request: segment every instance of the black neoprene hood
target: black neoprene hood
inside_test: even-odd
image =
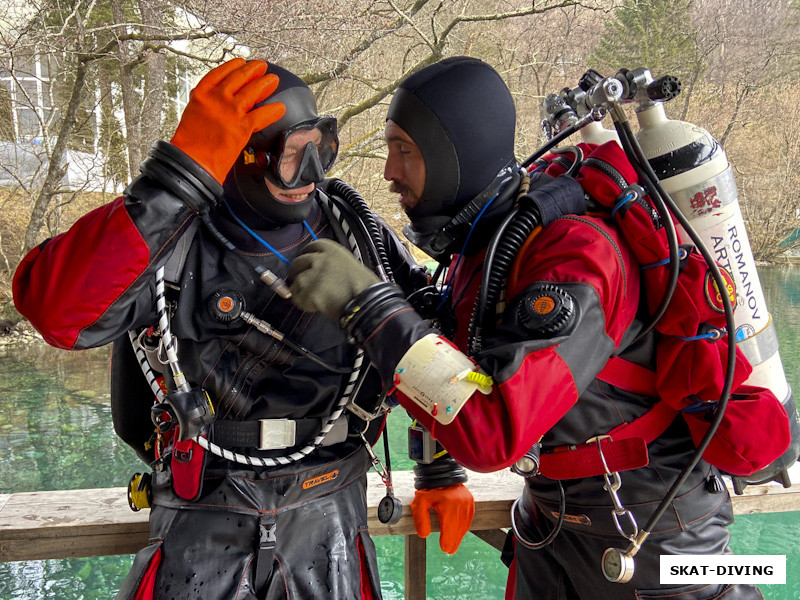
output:
[[[242,202],[250,209],[274,225],[298,222],[302,221],[309,213],[313,199],[313,194],[301,202],[288,203],[275,199],[269,191],[264,181],[266,177],[279,188],[285,187],[275,177],[270,167],[244,160],[244,153],[240,153],[224,184],[226,196],[236,210]],[[255,106],[260,106],[274,102],[282,102],[287,110],[280,120],[255,133],[250,137],[246,149],[273,153],[283,133],[293,126],[319,118],[315,99],[311,90],[298,76],[279,66],[269,63],[267,72],[279,76],[279,86],[267,99]],[[246,208],[242,211],[246,215]]]
[[[516,119],[514,102],[506,85],[498,73],[485,62],[469,57],[451,57],[429,66],[409,76],[398,88],[389,107],[387,118],[403,129],[419,147],[426,165],[426,181],[418,206],[407,211],[411,220],[434,215],[452,216],[491,183],[499,171],[514,160],[514,140]]]

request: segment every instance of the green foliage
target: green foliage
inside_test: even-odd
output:
[[[624,0],[623,5],[615,10],[612,18],[605,25],[603,36],[591,57],[591,64],[596,64],[603,75],[611,75],[621,68],[630,69],[640,67],[648,68],[656,78],[668,74],[683,78],[695,71],[702,58],[697,54],[695,44],[697,32],[692,24],[691,13],[694,0]]]

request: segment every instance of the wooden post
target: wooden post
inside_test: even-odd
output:
[[[426,600],[426,568],[427,540],[414,534],[409,535],[405,535],[405,600]]]

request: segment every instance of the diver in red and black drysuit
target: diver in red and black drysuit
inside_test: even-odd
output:
[[[513,512],[515,526],[504,554],[510,569],[507,598],[583,598],[761,598],[760,592],[751,585],[660,585],[660,554],[727,554],[732,513],[730,500],[716,468],[700,460],[635,558],[635,571],[629,583],[611,583],[600,568],[606,548],[625,546],[656,508],[696,450],[684,421],[676,418],[649,446],[649,465],[634,449],[618,454],[608,439],[595,439],[648,412],[656,400],[646,383],[653,380],[655,333],[631,344],[643,326],[639,266],[610,219],[585,214],[584,191],[574,178],[524,173],[514,158],[515,106],[506,84],[489,65],[468,57],[447,58],[408,77],[397,90],[387,114],[386,138],[389,149],[385,172],[411,222],[404,232],[410,241],[450,268],[438,305],[440,327],[432,327],[391,284],[373,280],[345,303],[327,291],[335,285],[325,265],[348,260],[339,248],[322,241],[309,245],[291,267],[293,300],[307,311],[320,310],[357,340],[380,370],[385,384],[398,389],[398,400],[464,467],[488,472],[513,466],[525,476],[524,494]],[[486,320],[475,308],[482,293],[484,267],[491,253],[502,254],[504,246],[493,234],[527,197],[537,201],[548,225],[518,242],[514,255],[501,257],[511,266]],[[644,377],[606,368],[618,353],[634,371],[652,374]]]
[[[157,142],[122,197],[85,215],[67,232],[44,242],[23,260],[13,280],[16,305],[52,345],[70,350],[96,347],[115,341],[112,364],[112,400],[116,430],[152,466],[151,543],[138,554],[118,599],[176,599],[381,598],[374,548],[367,529],[366,474],[372,463],[366,447],[377,439],[382,425],[380,380],[337,326],[316,314],[303,313],[287,298],[282,282],[289,263],[315,238],[339,244],[348,256],[359,255],[367,274],[391,272],[396,283],[408,291],[427,282],[427,274],[417,267],[396,238],[342,182],[326,182],[328,194],[320,186],[338,151],[336,119],[318,116],[313,93],[297,76],[273,64],[235,59],[209,72],[194,90],[171,143]],[[144,370],[164,378],[170,394],[153,408],[160,434],[153,439],[152,396],[129,339],[130,330],[140,349],[159,356]],[[179,375],[166,367],[164,332],[159,319],[165,317],[189,392],[180,392]],[[243,456],[246,464],[216,454],[190,439],[199,434],[227,453]],[[371,423],[342,408],[347,395],[366,413],[379,413]],[[447,485],[462,485],[465,471],[449,458]],[[155,273],[163,266],[165,310],[157,310],[161,294]]]

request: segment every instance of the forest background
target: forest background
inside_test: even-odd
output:
[[[120,189],[138,174],[138,166],[155,140],[170,138],[180,117],[173,99],[182,73],[195,81],[212,67],[236,55],[276,62],[300,75],[315,90],[321,114],[335,115],[339,119],[340,155],[330,175],[344,179],[361,193],[373,209],[399,230],[405,220],[383,177],[383,126],[388,103],[399,82],[410,73],[447,56],[468,55],[486,60],[501,73],[513,93],[517,108],[517,157],[525,158],[544,142],[541,106],[545,96],[576,85],[587,68],[609,76],[624,68],[648,67],[654,76],[675,75],[682,83],[681,95],[665,105],[669,117],[697,123],[721,142],[735,171],[741,205],[756,260],[778,262],[787,259],[800,242],[792,239],[800,223],[800,0],[268,0],[0,0],[0,75],[13,79],[32,72],[35,59],[46,62],[50,111],[32,111],[41,122],[41,139],[36,139],[39,162],[33,171],[5,157],[0,164],[6,185],[0,189],[0,329],[12,327],[21,319],[11,303],[11,277],[27,250],[68,228],[81,214],[114,198],[116,192],[86,192],[87,186],[63,184],[71,149],[96,153],[108,190]],[[0,86],[0,143],[15,141],[11,99],[6,87]],[[24,90],[13,101],[26,102]]]

